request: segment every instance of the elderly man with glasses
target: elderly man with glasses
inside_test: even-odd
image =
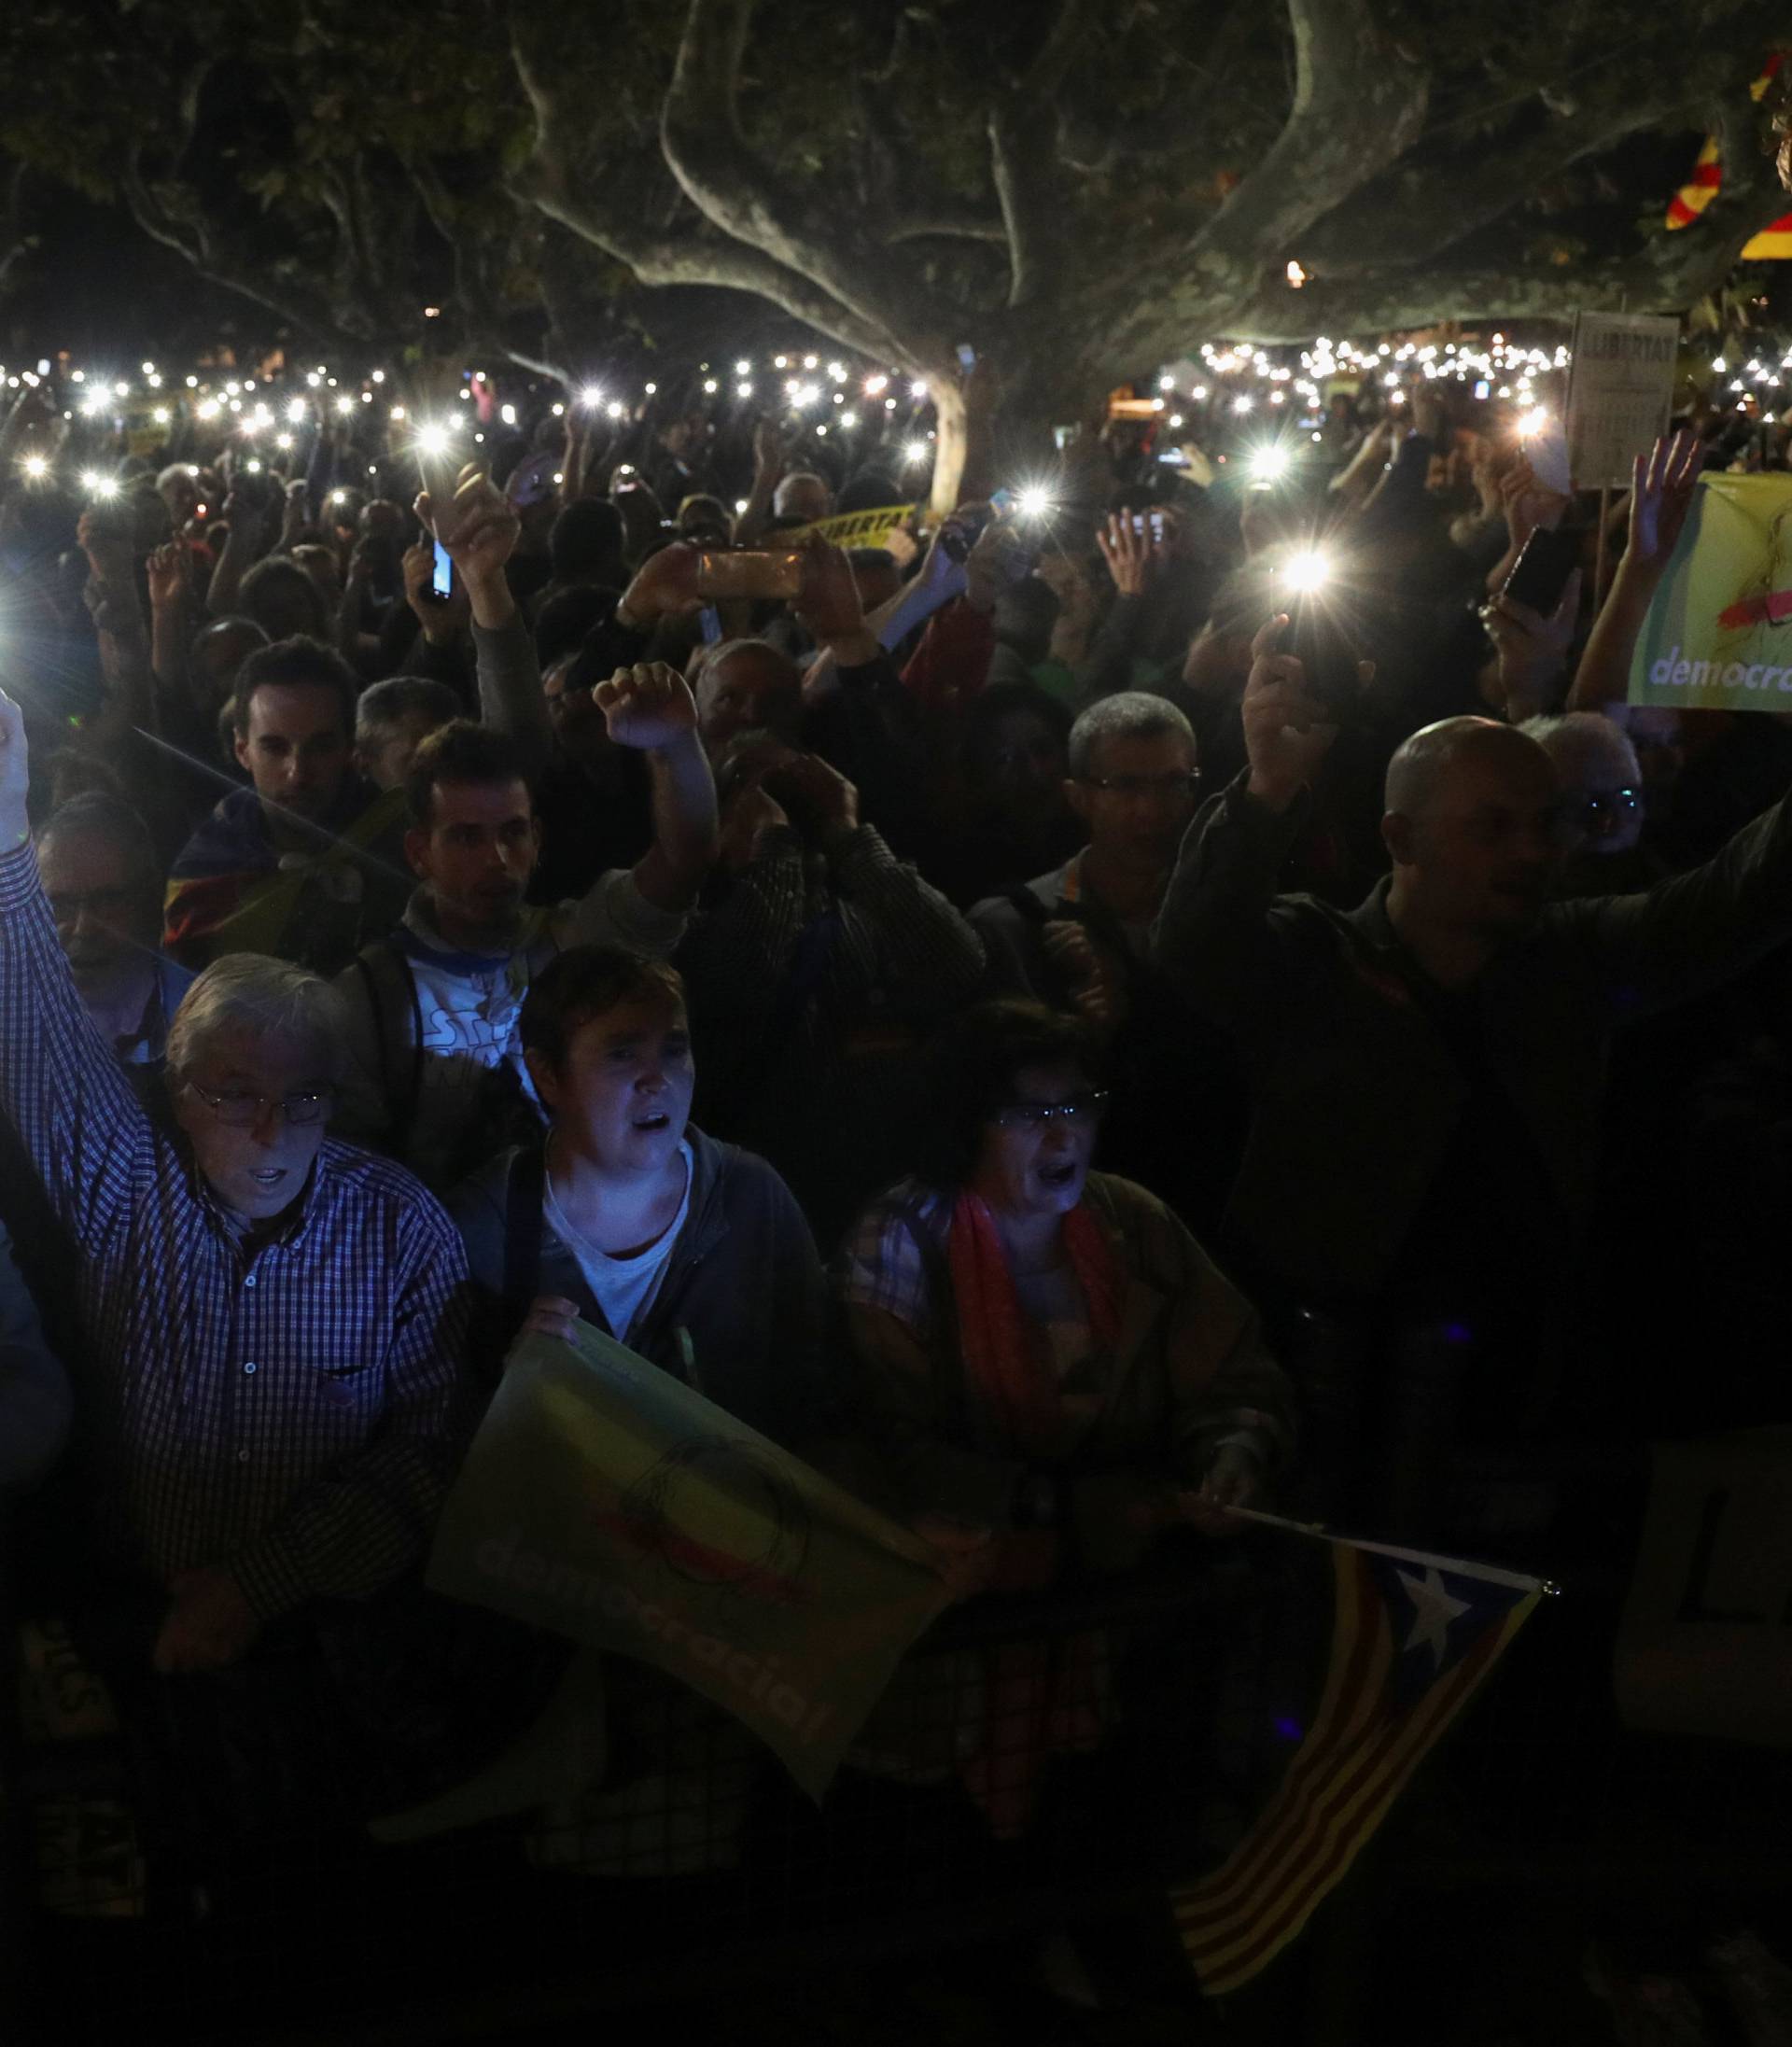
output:
[[[365,1600],[419,1563],[454,1466],[462,1420],[465,1261],[453,1225],[402,1169],[326,1138],[340,1034],[332,990],[314,974],[273,960],[237,954],[216,962],[191,987],[168,1030],[166,1078],[175,1129],[146,1112],[85,1008],[63,950],[28,834],[26,740],[18,706],[0,696],[0,1098],[76,1245],[84,1353],[76,1391],[93,1462],[91,1486],[97,1560],[124,1584],[157,1588],[152,1661],[162,1673],[215,1669],[238,1661],[265,1632],[319,1602]]]

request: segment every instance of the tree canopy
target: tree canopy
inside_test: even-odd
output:
[[[976,349],[986,392],[1015,421],[1077,417],[1106,386],[1222,333],[1265,342],[1468,317],[1565,315],[1579,305],[1674,310],[1717,287],[1751,234],[1785,208],[1750,86],[1785,20],[1766,0],[1688,0],[1615,12],[1601,0],[1516,0],[1495,11],[1454,0],[910,0],[904,5],[737,0],[436,0],[427,10],[311,0],[266,10],[214,0],[133,0],[96,25],[64,0],[23,0],[0,24],[8,77],[0,150],[125,207],[150,235],[319,343],[388,343],[415,335],[424,303],[442,308],[442,335],[553,367],[577,362],[594,312],[618,285],[723,287],[767,301],[843,344],[931,380],[945,437],[963,430],[959,345]],[[1703,132],[1722,138],[1726,183],[1695,229],[1669,236],[1660,214]]]

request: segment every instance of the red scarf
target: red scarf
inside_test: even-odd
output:
[[[967,1190],[959,1194],[953,1210],[946,1248],[958,1314],[960,1353],[966,1376],[1016,1452],[1030,1458],[1052,1458],[1064,1452],[1064,1417],[1058,1385],[1044,1355],[1040,1335],[1024,1313],[995,1222],[985,1200]],[[1122,1273],[1113,1248],[1086,1203],[1081,1202],[1064,1218],[1064,1245],[1088,1307],[1093,1344],[1098,1351],[1111,1351],[1118,1335]]]

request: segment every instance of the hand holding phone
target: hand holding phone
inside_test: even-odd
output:
[[[1538,526],[1530,534],[1500,593],[1547,617],[1555,611],[1570,575],[1578,565],[1580,546],[1578,534]]]
[[[1291,604],[1290,624],[1283,639],[1284,649],[1301,661],[1305,689],[1335,717],[1340,717],[1357,701],[1362,690],[1362,652],[1337,615],[1335,603],[1328,603],[1323,590],[1303,593]]]

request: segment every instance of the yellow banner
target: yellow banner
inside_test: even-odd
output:
[[[887,547],[889,540],[920,510],[917,503],[837,514],[814,524],[788,536],[779,536],[780,544],[785,538],[798,541],[814,536],[843,549]]]

